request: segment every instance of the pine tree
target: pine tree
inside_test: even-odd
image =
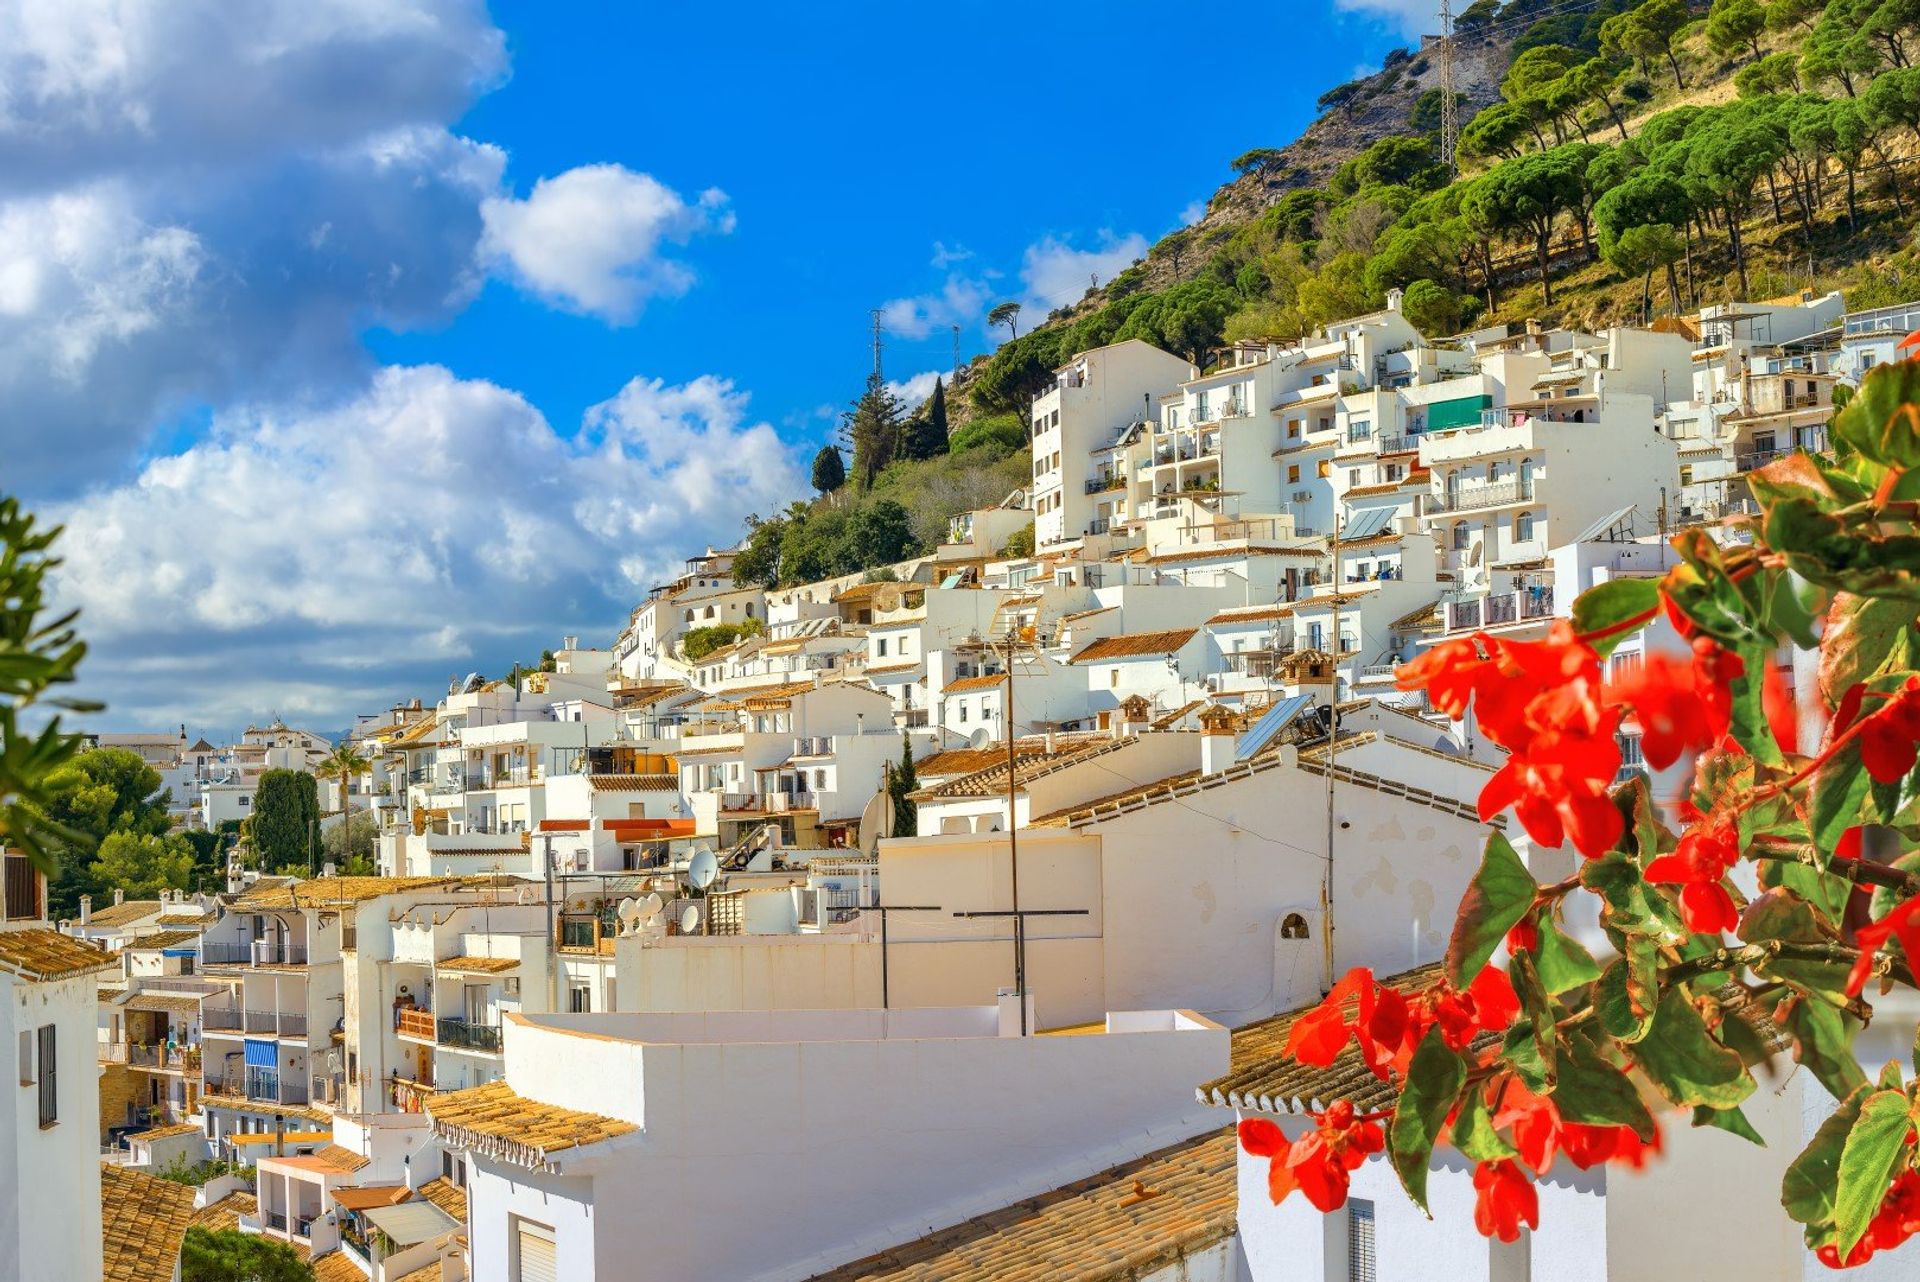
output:
[[[887,780],[894,815],[891,835],[896,837],[917,836],[917,805],[909,796],[918,789],[917,777],[910,738],[903,734],[902,751],[899,764],[888,771]]]
[[[898,400],[888,389],[878,371],[868,376],[864,392],[845,416],[845,431],[853,449],[853,473],[862,489],[870,488],[878,474],[895,458],[900,446],[900,409]]]
[[[949,451],[949,433],[943,382],[937,378],[932,397],[916,411],[907,424],[904,452],[907,457],[915,459],[931,459]]]
[[[822,495],[829,494],[841,488],[846,479],[846,469],[839,448],[831,443],[822,447],[814,458],[811,471],[812,486]]]

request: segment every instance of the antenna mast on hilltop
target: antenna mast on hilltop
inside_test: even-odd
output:
[[[880,376],[882,369],[881,353],[882,349],[882,309],[871,309],[872,325],[873,371],[876,376]]]
[[[1458,105],[1454,80],[1454,29],[1451,0],[1441,0],[1439,13],[1441,28],[1439,56],[1441,87],[1441,162],[1452,176],[1457,174]]]

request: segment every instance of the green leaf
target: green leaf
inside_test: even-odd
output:
[[[1584,947],[1565,934],[1553,919],[1550,911],[1543,909],[1538,915],[1539,946],[1535,961],[1541,981],[1547,992],[1556,996],[1592,982],[1600,976],[1601,969]]]
[[[1757,1146],[1766,1147],[1766,1142],[1739,1108],[1717,1109],[1706,1106],[1698,1106],[1693,1110],[1692,1123],[1695,1128],[1706,1126],[1722,1129],[1746,1139]]]
[[[1659,585],[1657,580],[1624,578],[1610,580],[1587,590],[1576,599],[1572,608],[1572,620],[1575,631],[1585,636],[1621,625],[1629,620],[1659,608]],[[1588,642],[1603,660],[1619,644],[1632,635],[1636,629],[1625,629]]]
[[[1822,1123],[1809,1143],[1789,1166],[1783,1177],[1782,1205],[1792,1219],[1813,1229],[1829,1224],[1834,1217],[1834,1196],[1839,1165],[1845,1144],[1868,1093],[1863,1083],[1861,1089],[1843,1098],[1839,1108]]]
[[[1535,1095],[1546,1095],[1553,1089],[1553,1078],[1549,1063],[1543,1055],[1531,1020],[1520,1018],[1510,1027],[1503,1041],[1500,1057],[1515,1073],[1516,1077]]]
[[[1920,370],[1905,361],[1883,364],[1869,373],[1848,405],[1833,420],[1831,431],[1836,442],[1874,462],[1904,469],[1920,466]]]
[[[1823,591],[1790,572],[1775,572],[1769,575],[1765,622],[1770,630],[1788,637],[1798,646],[1810,650],[1819,649],[1821,642],[1816,626],[1816,610],[1825,604]]]
[[[1812,905],[1790,890],[1776,887],[1751,900],[1742,916],[1737,934],[1748,943],[1778,942],[1801,944],[1837,943],[1837,937],[1827,929]],[[1771,978],[1783,980],[1803,989],[1828,995],[1833,1002],[1841,1000],[1850,967],[1846,962],[1801,960],[1782,956],[1766,958],[1754,968]]]
[[[1463,1098],[1451,1129],[1452,1145],[1470,1159],[1476,1161],[1496,1161],[1515,1156],[1517,1150],[1502,1137],[1492,1122],[1490,1110],[1482,1090],[1476,1088],[1468,1091]]]
[[[1852,1052],[1854,1021],[1840,1010],[1817,1000],[1808,999],[1789,1003],[1784,1021],[1785,1030],[1795,1039],[1794,1057],[1814,1075],[1835,1099],[1845,1099],[1868,1081]]]
[[[1622,1042],[1631,1043],[1641,1040],[1652,1026],[1654,1013],[1651,1007],[1642,1008],[1633,998],[1628,982],[1628,964],[1624,958],[1612,962],[1603,971],[1594,989],[1594,1000],[1602,1026],[1608,1034]]]
[[[1616,851],[1584,862],[1580,872],[1581,883],[1605,900],[1604,922],[1625,933],[1650,935],[1665,939],[1676,939],[1682,934],[1677,917],[1670,906],[1644,882],[1640,866],[1633,858]]]
[[[1863,822],[1867,817],[1864,812],[1870,801],[1872,780],[1861,762],[1858,739],[1846,744],[1817,771],[1812,788],[1810,829],[1815,850],[1823,860],[1831,856],[1846,830]]]
[[[1762,692],[1766,655],[1763,650],[1751,648],[1741,652],[1745,671],[1732,682],[1732,716],[1730,730],[1736,741],[1760,764],[1771,766],[1785,765],[1785,758],[1774,736],[1763,706]]]
[[[1756,1087],[1739,1055],[1713,1038],[1683,985],[1672,985],[1661,996],[1649,1034],[1626,1048],[1628,1053],[1659,1092],[1675,1105],[1707,1105],[1722,1109],[1740,1104]]]
[[[1843,593],[1836,596],[1827,616],[1826,629],[1820,643],[1819,688],[1829,707],[1837,705],[1848,689],[1878,673],[1897,641],[1914,623],[1914,609],[1908,601]]]
[[[1626,1072],[1589,1053],[1562,1056],[1552,1096],[1556,1107],[1567,1120],[1591,1125],[1631,1127],[1642,1140],[1651,1142],[1656,1130],[1656,1124],[1638,1089]]]
[[[1840,1254],[1844,1259],[1863,1234],[1885,1198],[1896,1164],[1903,1158],[1906,1138],[1910,1130],[1909,1101],[1900,1091],[1878,1091],[1867,1097],[1845,1141],[1838,1165],[1833,1210]]]
[[[1405,1084],[1389,1126],[1387,1140],[1390,1159],[1409,1197],[1425,1212],[1428,1170],[1434,1147],[1466,1079],[1466,1064],[1460,1055],[1447,1046],[1438,1026],[1430,1029],[1414,1053]]]
[[[1531,908],[1539,887],[1503,834],[1496,831],[1489,836],[1483,859],[1462,900],[1445,958],[1447,980],[1457,989],[1465,989],[1482,970],[1507,933]]]

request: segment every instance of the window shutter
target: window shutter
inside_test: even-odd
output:
[[[58,1121],[56,1026],[49,1024],[38,1029],[39,1075],[39,1124],[44,1128]]]
[[[558,1276],[554,1236],[550,1228],[521,1220],[517,1225],[516,1253],[517,1263],[515,1282],[557,1282]]]

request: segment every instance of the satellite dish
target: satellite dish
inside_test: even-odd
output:
[[[682,934],[692,934],[699,928],[701,917],[701,911],[698,904],[688,903],[682,911],[679,920],[680,929]]]
[[[631,924],[641,916],[641,911],[636,899],[629,897],[622,900],[619,905],[617,911],[619,918],[624,922]]]
[[[1475,567],[1480,566],[1484,548],[1484,543],[1477,541],[1472,544],[1468,559],[1468,565]]]
[[[977,750],[984,749],[992,742],[992,732],[984,726],[975,729],[969,736],[968,744],[971,749]]]
[[[870,855],[877,849],[877,840],[881,837],[891,835],[893,826],[893,807],[891,794],[885,790],[879,790],[871,797],[864,807],[859,821],[858,834],[858,847]]]
[[[637,917],[644,922],[651,922],[659,917],[664,907],[664,902],[660,894],[651,892],[639,901],[637,906]]]
[[[696,852],[690,861],[688,869],[688,879],[690,884],[697,889],[704,890],[711,886],[717,878],[719,870],[718,861],[714,853],[710,849],[702,848]]]

